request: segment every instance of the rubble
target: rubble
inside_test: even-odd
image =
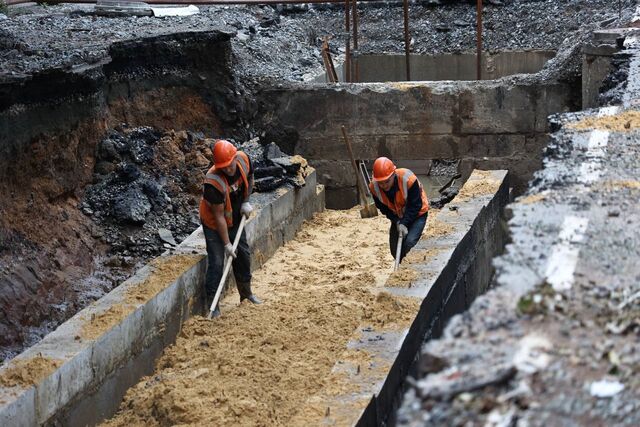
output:
[[[423,351],[440,362],[437,369],[425,370],[410,382],[413,388],[406,395],[398,414],[398,424],[403,426],[458,425],[527,425],[531,426],[616,425],[638,425],[640,403],[639,384],[634,373],[640,363],[635,335],[639,330],[636,320],[638,312],[637,257],[636,209],[639,173],[637,131],[632,123],[637,112],[631,107],[639,96],[636,83],[640,50],[635,44],[620,56],[626,57],[629,80],[612,89],[623,96],[623,105],[552,117],[554,132],[545,156],[545,166],[530,184],[528,194],[509,206],[511,241],[504,254],[493,261],[496,272],[492,290],[477,299],[468,311],[453,318],[440,339],[425,344]],[[513,376],[500,382],[477,381],[475,376],[499,372],[509,368],[517,370]],[[604,150],[594,149],[597,141]]]

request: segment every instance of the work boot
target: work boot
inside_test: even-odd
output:
[[[256,304],[260,304],[263,302],[253,294],[251,290],[251,282],[237,282],[237,285],[240,296],[240,303],[247,298],[251,303]]]

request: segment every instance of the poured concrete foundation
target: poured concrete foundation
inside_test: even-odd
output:
[[[18,384],[12,387],[0,387],[0,426],[61,425],[77,426],[94,425],[114,413],[127,389],[136,383],[139,378],[152,372],[155,361],[165,348],[173,342],[183,323],[192,313],[202,311],[200,296],[206,268],[206,249],[202,232],[199,228],[175,250],[154,260],[106,296],[77,314],[40,342],[18,356],[0,369],[0,377],[36,361],[45,361],[51,366],[35,380],[35,385]],[[315,170],[306,177],[306,185],[300,189],[282,188],[273,193],[256,194],[252,199],[257,208],[257,214],[247,223],[247,239],[253,250],[252,268],[260,267],[285,241],[291,239],[302,222],[324,208],[324,189],[316,184]]]

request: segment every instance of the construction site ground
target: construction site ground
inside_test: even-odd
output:
[[[639,336],[638,239],[638,116],[640,71],[638,41],[630,37],[624,46],[629,78],[618,82],[616,105],[551,117],[553,135],[544,155],[544,169],[536,174],[525,195],[509,207],[510,242],[495,263],[494,287],[448,325],[442,338],[427,342],[396,419],[400,425],[572,426],[583,425],[640,425]],[[262,305],[238,304],[234,290],[222,302],[223,317],[212,322],[197,316],[185,322],[176,343],[165,350],[154,372],[128,391],[118,413],[105,425],[313,425],[328,414],[305,403],[321,389],[340,395],[349,391],[349,384],[333,383],[332,368],[358,325],[368,322],[380,328],[406,328],[417,308],[415,300],[400,296],[421,273],[407,268],[391,276],[387,221],[381,217],[362,221],[356,210],[321,212],[254,275],[254,292],[266,301]],[[50,154],[46,136],[27,147],[12,166],[23,177],[37,176],[36,184],[24,186],[19,179],[0,182],[0,251],[0,354],[3,364],[122,282],[135,269],[174,244],[163,242],[158,230],[170,229],[179,242],[197,227],[198,176],[210,164],[207,134],[185,130],[202,105],[186,104],[175,128],[107,128],[106,122],[82,122],[85,129],[65,140],[60,158]],[[335,61],[344,59],[344,12],[341,5],[291,6],[201,6],[198,14],[188,17],[100,17],[87,4],[29,5],[0,10],[0,83],[11,90],[36,79],[81,74],[110,62],[111,49],[116,43],[166,35],[203,34],[230,41],[231,78],[222,87],[231,95],[219,105],[225,112],[224,136],[238,143],[269,133],[260,114],[260,90],[285,81],[307,81],[323,71],[319,46],[327,35]],[[630,22],[636,0],[508,0],[485,6],[483,47],[487,50],[557,49],[571,45],[574,53],[593,29],[613,28]],[[413,53],[472,52],[476,43],[475,6],[466,2],[417,2],[409,5]],[[360,4],[360,53],[404,53],[402,9],[400,1]],[[159,197],[148,208],[147,226],[102,222],[93,206],[112,202],[123,190],[99,191],[105,175],[124,180],[144,178],[136,184]],[[40,356],[0,378],[2,390],[26,389],[34,406],[43,400],[32,385],[60,368],[64,361]],[[145,155],[143,140],[152,134],[156,152],[135,169],[115,167],[117,160],[106,162],[98,146],[83,145],[85,135],[103,143],[104,133],[120,142],[131,132],[147,135],[128,141],[131,156]],[[433,209],[423,239],[449,233]],[[21,114],[20,106],[0,98],[0,114]],[[82,174],[55,174],[72,163],[81,165]],[[369,355],[351,349],[347,356],[366,365]],[[576,55],[566,71],[579,77],[581,59]],[[427,250],[416,255],[421,262],[438,253]],[[74,339],[93,341],[104,329]],[[399,293],[381,291],[384,285],[397,287]],[[21,291],[30,299],[14,298]],[[237,107],[223,104],[236,99]]]

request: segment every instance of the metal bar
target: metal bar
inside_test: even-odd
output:
[[[351,57],[350,26],[350,5],[349,0],[345,0],[345,32],[346,36],[345,59],[345,76],[344,80],[347,82],[351,82]]]
[[[353,49],[355,54],[352,59],[354,72],[354,77],[351,81],[358,82],[359,80],[359,70],[357,54],[358,48],[358,19],[357,4],[357,0],[352,0],[353,10],[352,15],[353,13]]]
[[[325,69],[327,77],[328,82],[332,83],[336,83],[338,80],[336,71],[331,57],[330,52],[328,41],[328,37],[325,37],[323,43],[321,51],[322,55],[323,62]]]
[[[319,4],[328,3],[332,4],[337,3],[342,3],[344,0],[150,0],[145,2],[149,4],[183,4],[187,5],[191,4],[206,5],[210,4],[213,5],[264,5],[287,4],[301,4],[308,3]],[[47,4],[76,3],[95,4],[98,0],[45,0],[41,2]],[[29,3],[33,3],[33,0],[5,0],[5,5],[11,5]],[[380,2],[385,0],[359,0],[367,2]]]
[[[336,83],[336,79],[334,75],[334,71],[332,65],[329,54],[329,50],[327,38],[326,36],[322,45],[321,52],[323,63],[325,70],[328,83]]]
[[[403,0],[404,20],[404,36],[405,46],[406,68],[406,80],[409,81],[411,80],[410,73],[410,48],[409,25],[409,17],[408,4],[408,0]]]
[[[482,22],[483,4],[483,0],[477,0],[477,80],[482,80],[482,72],[481,68],[482,54]]]

